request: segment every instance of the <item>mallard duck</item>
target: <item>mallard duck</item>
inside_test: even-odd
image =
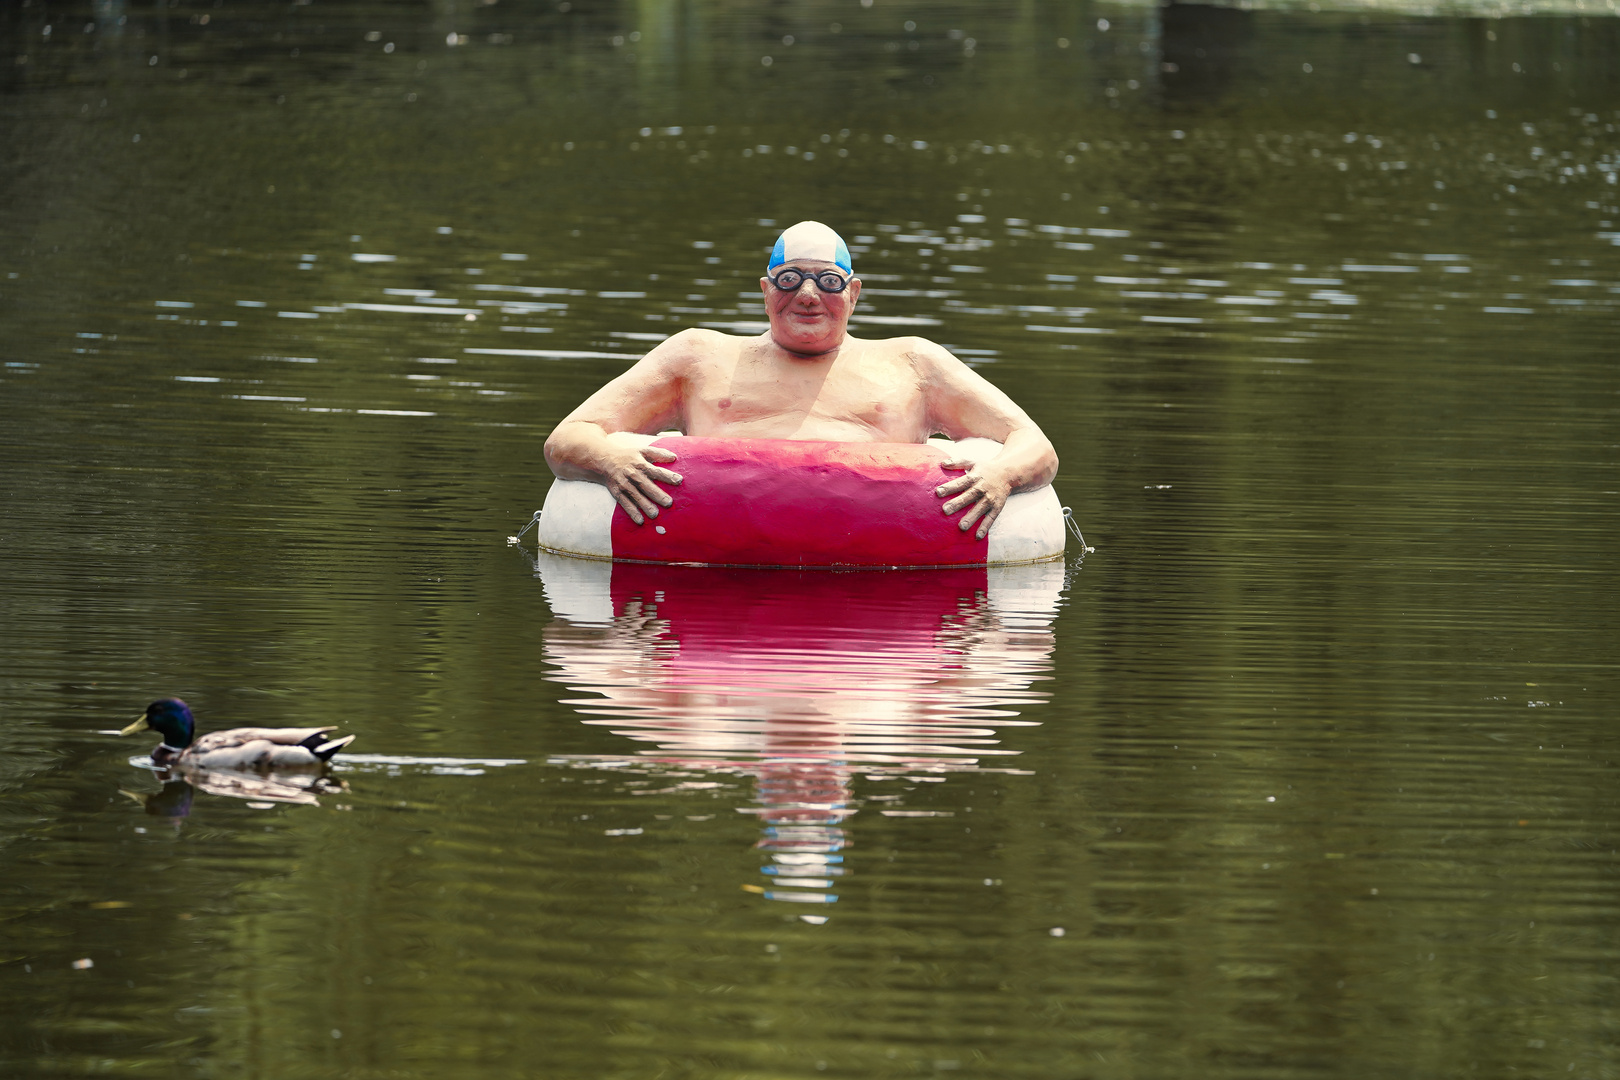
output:
[[[323,769],[337,751],[351,742],[355,736],[332,739],[327,736],[336,727],[294,728],[240,728],[221,731],[194,738],[194,720],[188,705],[179,699],[167,698],[152,702],[141,717],[119,732],[124,736],[150,729],[161,733],[164,741],[151,753],[153,764],[165,768],[176,767],[209,770],[303,771]]]

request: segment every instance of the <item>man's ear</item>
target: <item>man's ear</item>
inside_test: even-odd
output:
[[[769,278],[762,276],[759,280],[762,295],[769,297],[771,285],[770,284]]]
[[[858,301],[862,286],[861,279],[857,277],[851,277],[847,290],[851,293],[849,302],[852,306]]]

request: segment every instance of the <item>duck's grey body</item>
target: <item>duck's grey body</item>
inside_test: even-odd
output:
[[[181,764],[190,767],[213,770],[229,769],[263,771],[314,770],[324,769],[330,757],[354,739],[353,735],[331,741],[325,737],[336,728],[330,726],[315,728],[241,728],[207,734],[198,738],[187,748],[177,751],[163,743],[153,753],[154,761],[161,765]]]

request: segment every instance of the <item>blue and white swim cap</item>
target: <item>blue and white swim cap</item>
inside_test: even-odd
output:
[[[836,231],[817,221],[802,221],[786,229],[777,240],[768,263],[767,272],[790,260],[805,259],[833,263],[847,274],[853,274],[851,258],[846,244]]]

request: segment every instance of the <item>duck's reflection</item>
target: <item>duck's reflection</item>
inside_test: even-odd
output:
[[[147,814],[156,817],[177,828],[190,814],[195,791],[193,786],[184,779],[171,778],[163,781],[161,789],[157,792],[143,793],[120,789],[121,793],[142,806]]]
[[[342,780],[322,774],[263,774],[177,766],[152,770],[149,757],[143,755],[131,759],[131,765],[151,771],[162,786],[158,792],[142,793],[121,789],[126,796],[143,805],[147,813],[177,826],[190,815],[195,793],[199,789],[207,794],[245,800],[252,806],[279,803],[319,805],[318,795],[348,791],[347,784]]]
[[[834,903],[854,807],[850,782],[858,774],[873,782],[965,771],[1016,771],[998,733],[1006,727],[1035,724],[1019,713],[1048,697],[1035,684],[1049,677],[1052,630],[1065,570],[1058,562],[1018,568],[840,573],[597,564],[540,554],[537,566],[556,620],[545,631],[546,656],[557,669],[547,677],[593,696],[564,699],[593,723],[643,744],[633,758],[650,769],[719,771],[755,777],[758,805],[741,809],[758,815],[763,832],[757,846],[770,854],[764,883],[744,886],[775,901]],[[892,797],[879,793],[868,799],[879,807]]]

